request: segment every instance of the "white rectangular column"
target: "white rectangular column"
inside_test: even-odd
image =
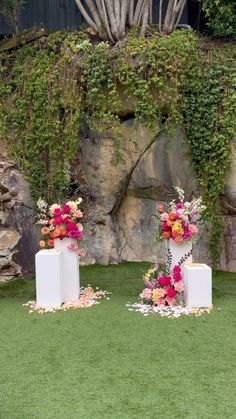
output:
[[[63,240],[58,239],[54,240],[54,245],[55,249],[62,251],[62,256],[63,264],[62,262],[63,292],[63,302],[75,301],[79,299],[80,293],[80,287],[79,264],[79,258],[76,252],[72,250],[67,247],[72,244],[78,245],[76,241],[68,238],[64,238]]]
[[[184,294],[184,300],[186,306],[197,307],[210,307],[212,304],[212,270],[209,266],[205,264],[191,263],[187,263],[183,265],[183,272]]]
[[[39,251],[36,255],[36,300],[37,306],[44,308],[56,308],[60,307],[63,301],[63,292],[62,269],[62,253],[58,250],[53,249],[51,250],[43,250]]]

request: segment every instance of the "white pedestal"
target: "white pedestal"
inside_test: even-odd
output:
[[[77,245],[77,241],[69,238],[64,238],[63,240],[57,239],[54,240],[54,249],[62,251],[62,268],[63,290],[63,302],[74,301],[78,299],[80,294],[80,289],[79,266],[79,259],[77,253],[67,248],[71,244]]]
[[[45,308],[57,308],[61,306],[63,299],[62,267],[62,254],[60,251],[52,249],[53,250],[42,250],[37,253],[35,258],[36,260],[36,301],[38,306]]]
[[[184,301],[187,306],[198,307],[210,307],[212,304],[212,269],[205,264],[200,264],[195,263],[191,264],[187,264],[183,265],[183,280],[185,289],[184,290]]]
[[[169,256],[168,255],[172,257],[170,267],[170,272],[172,272],[174,267],[175,266],[179,264],[180,265],[182,264],[181,260],[184,260],[184,262],[192,262],[192,241],[186,241],[181,244],[177,244],[173,239],[171,239],[167,241],[167,257]]]

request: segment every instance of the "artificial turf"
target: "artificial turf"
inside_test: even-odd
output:
[[[28,300],[35,298],[35,282],[20,280],[0,285],[0,419],[122,419],[145,418],[172,419],[176,418],[201,419],[236,418],[236,274],[214,273],[213,292],[215,310],[201,317],[182,317],[178,319],[168,319],[153,315],[146,317],[137,312],[127,310],[126,303],[137,301],[137,297],[142,288],[142,276],[149,265],[144,263],[124,263],[117,266],[90,266],[81,268],[81,285],[90,284],[112,292],[110,298],[91,308],[44,314],[30,313],[21,305]]]

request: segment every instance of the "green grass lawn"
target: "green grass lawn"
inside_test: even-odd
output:
[[[236,418],[236,274],[217,272],[214,276],[214,301],[215,308],[212,313],[199,317],[182,317],[178,319],[161,318],[157,315],[143,316],[139,313],[129,311],[125,305],[128,301],[135,302],[143,285],[142,276],[149,265],[144,263],[124,263],[117,266],[91,266],[81,268],[81,279],[82,285],[90,284],[112,292],[109,300],[103,300],[101,304],[88,309],[75,310],[40,315],[36,313],[29,314],[22,304],[35,297],[35,282],[20,280],[0,285],[0,419],[111,419],[182,418],[201,419]]]

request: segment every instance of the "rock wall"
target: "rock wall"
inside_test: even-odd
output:
[[[79,144],[78,157],[72,169],[73,181],[84,199],[83,208],[85,215],[84,221],[86,236],[86,247],[87,251],[84,263],[99,263],[103,264],[116,263],[124,260],[133,261],[146,261],[164,257],[164,248],[154,244],[156,230],[153,218],[158,202],[171,199],[173,195],[173,185],[182,186],[187,193],[195,192],[200,193],[195,181],[183,130],[177,130],[170,140],[157,129],[156,134],[151,133],[144,125],[138,124],[131,118],[121,124],[124,136],[121,147],[122,161],[117,163],[112,138],[102,138],[88,130],[84,130],[82,139]],[[0,157],[0,173],[1,203],[0,212],[0,280],[7,280],[20,275],[34,275],[34,256],[38,249],[38,235],[34,223],[32,204],[28,184],[13,162],[12,162],[2,150]],[[223,201],[225,216],[224,231],[219,269],[236,272],[236,145],[232,144],[232,165],[226,183],[225,195]],[[207,236],[203,230],[194,249],[195,260],[210,263],[207,248]]]
[[[37,250],[37,232],[34,225],[33,208],[29,190],[29,186],[13,161],[10,160],[2,147],[0,154],[0,281],[6,281],[18,276],[32,276],[34,273],[34,256]]]
[[[82,195],[89,197],[85,203],[87,235],[87,253],[85,263],[116,263],[123,260],[134,261],[156,260],[157,254],[159,258],[164,257],[164,246],[156,247],[155,242],[155,224],[151,214],[155,213],[158,202],[173,198],[173,185],[182,186],[186,193],[194,192],[200,194],[194,178],[194,173],[190,162],[188,146],[182,129],[177,130],[170,140],[166,135],[158,133],[154,136],[145,126],[134,124],[133,118],[121,123],[125,139],[121,147],[123,161],[117,165],[112,138],[100,138],[87,132],[81,143],[79,152],[80,162],[74,169],[75,183],[79,184]],[[226,191],[224,199],[225,224],[219,268],[223,270],[236,271],[236,156],[235,144],[232,149],[233,160],[231,169],[226,184]],[[199,261],[210,263],[207,245],[207,234],[202,230],[198,242],[194,248],[194,258]],[[136,142],[130,142],[131,138],[136,138]]]

